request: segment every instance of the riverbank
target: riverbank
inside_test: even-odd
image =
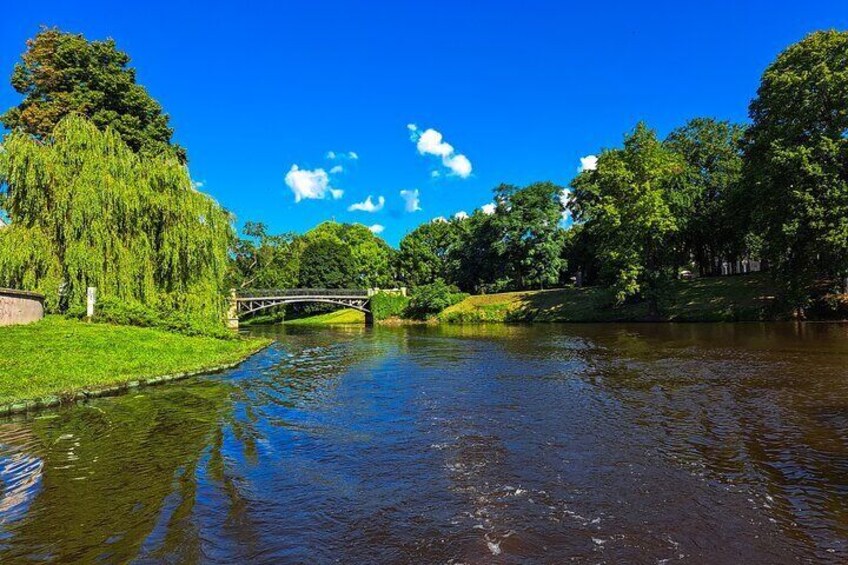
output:
[[[357,324],[361,325],[365,323],[365,316],[363,312],[354,309],[346,308],[331,312],[307,317],[293,319],[282,322],[287,325],[338,325]]]
[[[516,292],[471,296],[444,311],[438,316],[439,322],[452,323],[499,322],[623,322],[646,321],[706,322],[729,321],[753,321],[786,319],[789,315],[775,308],[775,290],[767,273],[756,273],[745,275],[673,281],[665,300],[661,302],[661,319],[650,318],[646,303],[628,304],[618,307],[610,307],[607,290],[598,287],[568,288],[551,290]]]
[[[48,317],[38,323],[0,328],[0,412],[18,412],[81,398],[114,394],[124,389],[167,381],[228,368],[237,364],[269,344],[271,340],[251,338],[228,340],[176,334],[154,329],[104,324],[94,324],[57,317]]]
[[[429,323],[532,322],[642,322],[646,321],[697,322],[767,321],[790,319],[790,313],[779,308],[776,303],[776,289],[767,273],[673,281],[661,306],[661,316],[652,318],[645,302],[614,307],[610,305],[608,290],[598,287],[573,287],[560,289],[473,295],[446,309],[428,322],[392,317],[376,322],[381,325],[397,325]],[[364,314],[353,309],[342,309],[329,313],[286,321],[285,324],[306,325],[364,324]]]

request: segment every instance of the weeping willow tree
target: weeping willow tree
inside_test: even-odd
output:
[[[39,291],[47,296],[48,309],[55,311],[84,304],[86,287],[97,286],[99,298],[109,298],[206,318],[220,316],[229,244],[233,236],[230,217],[213,199],[195,190],[185,167],[174,157],[147,157],[134,153],[113,130],[100,131],[82,116],[70,115],[57,124],[51,139],[43,143],[20,131],[9,135],[0,150],[0,186],[5,187],[4,205],[11,224],[0,232],[0,285]]]

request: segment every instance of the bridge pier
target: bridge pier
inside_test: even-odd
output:
[[[365,326],[369,327],[374,325],[374,319],[373,314],[370,310],[364,312],[365,322]]]

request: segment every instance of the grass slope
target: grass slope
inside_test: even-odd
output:
[[[48,317],[38,323],[0,328],[0,405],[47,396],[60,396],[82,389],[116,385],[135,380],[175,373],[193,371],[238,361],[267,344],[267,340],[255,339],[224,340],[207,337],[192,337],[145,328],[86,323],[58,317]]]
[[[439,316],[440,321],[451,323],[521,321],[582,322],[641,321],[648,319],[647,305],[643,303],[611,307],[608,292],[596,287],[517,292],[472,296],[442,312]],[[749,275],[705,278],[688,281],[674,281],[667,298],[661,305],[663,319],[670,321],[750,321],[781,317],[774,310],[774,291],[767,273],[757,273]]]
[[[353,309],[342,309],[327,313],[308,317],[286,320],[284,323],[288,325],[333,325],[356,324],[364,324],[364,313]]]

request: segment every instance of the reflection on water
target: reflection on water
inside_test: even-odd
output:
[[[497,562],[574,560],[580,562],[744,562],[845,561],[848,548],[848,325],[775,324],[647,325],[518,325],[253,330],[277,334],[278,344],[230,372],[0,423],[0,561],[105,562]]]

